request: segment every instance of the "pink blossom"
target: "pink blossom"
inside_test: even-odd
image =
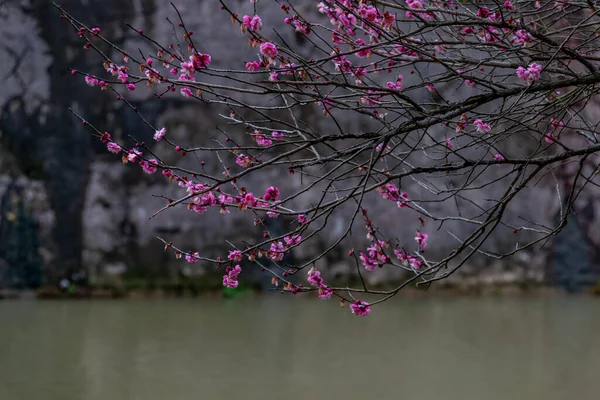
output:
[[[155,159],[151,159],[147,161],[144,160],[140,161],[140,165],[145,173],[150,174],[156,173],[157,169],[158,161]]]
[[[269,201],[275,201],[278,197],[280,194],[279,188],[272,186],[268,188],[267,189],[265,194],[263,197],[264,200]]]
[[[252,163],[252,158],[243,154],[239,154],[236,158],[236,163],[240,166],[244,168],[245,168],[249,167]]]
[[[502,161],[506,159],[500,154],[495,154],[494,157],[495,160]]]
[[[406,0],[407,5],[412,9],[423,9],[423,7],[422,3],[418,0]]]
[[[301,236],[297,234],[293,234],[292,236],[285,236],[284,239],[286,245],[290,247],[295,246],[301,243],[302,239],[302,237]]]
[[[406,192],[401,192],[400,195],[400,199],[401,200],[397,201],[397,206],[400,208],[408,207],[408,203],[410,202],[410,199]]]
[[[188,98],[193,96],[193,94],[190,88],[186,87],[180,89],[180,94],[184,97]]]
[[[121,148],[117,143],[113,142],[108,142],[107,144],[107,148],[109,152],[116,154],[120,152],[121,150]]]
[[[128,75],[125,71],[127,71],[124,69],[118,69],[117,72],[117,78],[120,82],[124,84],[128,83],[129,76]]]
[[[247,29],[251,31],[257,31],[261,29],[262,29],[262,22],[261,18],[257,15],[252,16],[254,17],[247,16],[249,15],[245,15],[242,19],[242,29],[243,33]]]
[[[256,141],[258,145],[262,146],[267,147],[272,145],[272,140],[268,139],[261,135],[260,135],[256,137]]]
[[[307,223],[308,223],[308,219],[306,215],[302,214],[299,214],[297,218],[299,223],[303,225]]]
[[[308,272],[308,282],[312,285],[316,287],[317,287],[323,284],[323,280],[322,280],[320,272],[313,266]]]
[[[86,75],[84,79],[87,85],[88,84],[90,86],[96,86],[99,84],[99,80],[93,77],[89,76]]]
[[[364,266],[367,271],[372,271],[376,269],[379,265],[379,264],[378,260],[371,257],[367,254],[361,252],[359,256],[360,259]]]
[[[279,241],[275,243],[271,243],[270,249],[267,253],[268,258],[269,258],[274,261],[277,262],[282,260],[285,254],[285,248],[282,242],[280,241]]]
[[[445,141],[446,147],[450,150],[454,149],[453,148],[453,146],[452,146],[450,138],[446,138]]]
[[[191,62],[195,69],[200,69],[208,67],[212,60],[211,56],[209,54],[199,53],[194,53],[196,54],[192,54],[189,58],[190,64]]]
[[[357,50],[356,55],[359,57],[367,57],[371,55],[371,50],[367,48],[362,48],[360,47],[365,45],[365,41],[362,39],[356,39],[355,44],[358,48],[358,52]]]
[[[242,260],[242,252],[239,250],[231,250],[228,255],[228,259],[235,262],[238,262]]]
[[[542,71],[542,66],[536,63],[532,63],[526,68],[519,66],[516,71],[517,76],[522,79],[529,83],[533,82],[539,79]]]
[[[365,316],[369,314],[371,310],[369,303],[362,301],[358,300],[354,300],[356,301],[350,305],[351,312],[356,315],[363,316]]]
[[[245,195],[236,197],[236,201],[240,204],[238,204],[238,208],[243,211],[244,211],[249,207],[256,207],[257,205],[257,201],[255,197],[254,197],[252,193],[246,193]]]
[[[259,70],[261,66],[260,62],[254,61],[250,62],[247,62],[246,65],[246,70],[250,71],[251,72],[255,72]]]
[[[402,82],[403,76],[401,75],[399,75],[397,80],[395,81],[397,82],[387,82],[387,87],[391,89],[398,90],[402,89]]]
[[[485,133],[490,132],[491,129],[489,125],[481,120],[479,119],[477,119],[473,121],[473,124],[477,126],[476,127],[477,132],[481,133]]]
[[[136,87],[135,84],[131,83],[129,84],[127,84],[126,87],[129,91],[135,91]]]
[[[238,279],[238,277],[241,272],[241,268],[239,264],[232,268],[228,267],[227,266],[226,273],[223,277],[223,284],[225,287],[232,288],[237,288],[239,284]]]
[[[154,140],[159,141],[163,138],[162,137],[166,134],[166,127],[165,129],[164,127],[159,130],[156,130],[154,136],[153,135]]]
[[[194,252],[196,253],[189,253],[185,255],[185,258],[188,263],[194,263],[199,261],[200,257],[200,256],[198,252]]]
[[[260,43],[260,52],[266,57],[271,59],[277,56],[278,52],[278,51],[275,44],[270,42]]]
[[[131,149],[128,154],[127,157],[127,161],[132,162],[133,162],[137,161],[142,154],[142,152],[137,149]]]
[[[509,10],[514,10],[514,7],[510,0],[506,0],[504,3],[504,6]]]
[[[332,295],[334,290],[325,285],[321,285],[320,287],[319,285],[318,296],[319,298],[325,300],[329,299]]]
[[[558,139],[556,135],[551,132],[547,132],[544,137],[544,139],[546,142],[551,144],[556,142]]]
[[[419,247],[419,251],[422,252],[424,251],[426,246],[427,246],[428,235],[419,231],[417,231],[417,236],[415,237],[415,241],[418,243]]]
[[[273,139],[273,140],[277,140],[277,141],[281,140],[286,136],[282,133],[277,131],[273,131],[271,135]]]
[[[518,30],[514,32],[515,38],[515,43],[518,44],[525,46],[525,47],[529,45],[533,39],[533,37],[527,32],[523,30]]]

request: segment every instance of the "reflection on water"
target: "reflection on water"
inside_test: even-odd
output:
[[[366,318],[355,317],[346,309],[341,311],[336,302],[269,297],[261,299],[239,298],[231,301],[211,300],[48,302],[0,302],[0,400],[82,400],[277,399],[379,399],[509,400],[600,399],[600,300],[584,298],[528,299],[399,299],[379,306]]]

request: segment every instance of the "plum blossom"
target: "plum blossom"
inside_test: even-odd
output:
[[[397,79],[396,82],[387,82],[387,87],[391,89],[398,90],[402,89],[403,85],[402,84],[403,75],[400,74]]]
[[[516,71],[517,76],[521,79],[525,80],[526,82],[531,83],[539,79],[542,71],[542,66],[536,63],[532,63],[526,68],[519,66]]]
[[[318,297],[321,299],[328,299],[333,295],[333,290],[326,285],[324,283],[320,273],[316,268],[317,267],[312,267],[308,273],[308,282],[314,287],[318,287]]]
[[[477,119],[473,121],[473,123],[476,127],[476,131],[480,133],[485,133],[490,132],[491,129],[489,125],[481,120],[482,119]]]
[[[295,246],[301,243],[302,239],[302,237],[301,236],[297,234],[293,234],[292,236],[286,236],[285,235],[284,240],[287,246]]]
[[[251,72],[255,72],[259,70],[261,66],[261,63],[256,61],[251,61],[253,62],[247,62],[245,66],[247,71]]]
[[[185,255],[185,258],[188,263],[194,263],[199,261],[200,260],[200,256],[198,252],[194,252],[196,253],[189,253]]]
[[[555,143],[558,139],[558,137],[554,134],[551,132],[547,132],[544,137],[545,142],[551,144]]]
[[[225,287],[232,288],[237,288],[239,284],[238,277],[241,272],[241,268],[239,264],[234,267],[233,268],[229,267],[226,268],[226,273],[223,277],[223,284]]]
[[[261,135],[257,136],[256,137],[256,141],[258,145],[265,147],[271,146],[272,144],[272,140],[268,139]]]
[[[140,161],[140,165],[145,173],[150,174],[156,173],[157,169],[158,161],[155,159],[151,159],[147,161],[144,160]]]
[[[533,38],[529,33],[523,30],[516,30],[514,34],[515,36],[514,43],[522,45],[526,47],[532,42]]]
[[[242,33],[245,33],[246,29],[250,31],[257,31],[261,29],[262,29],[262,22],[261,18],[257,15],[255,15],[251,17],[245,14],[242,20],[243,21],[241,26],[242,30]]]
[[[131,149],[128,154],[126,158],[127,161],[130,162],[134,162],[138,160],[142,154],[142,152],[137,149]]]
[[[107,150],[112,153],[115,154],[119,153],[121,150],[121,148],[117,143],[113,142],[108,142],[107,145]]]
[[[308,272],[308,282],[312,285],[316,287],[317,287],[323,284],[323,281],[321,277],[320,271],[317,270],[316,267],[312,267]]]
[[[244,211],[249,207],[256,207],[257,205],[257,201],[253,194],[254,193],[246,193],[246,194],[240,197],[235,198],[237,199],[235,200],[239,202],[238,208],[243,211]]]
[[[403,250],[399,250],[395,249],[394,252],[399,261],[400,261],[404,264],[407,265],[416,270],[420,269],[422,265],[422,262],[416,257],[412,255],[408,254]]]
[[[356,315],[361,316],[365,316],[369,314],[371,310],[369,303],[362,301],[361,301],[357,299],[356,301],[351,304],[350,305],[351,312]]]
[[[273,140],[277,140],[277,141],[281,140],[286,136],[282,133],[277,131],[273,131],[271,134]]]
[[[165,129],[164,127],[159,130],[156,130],[154,136],[153,135],[154,140],[159,141],[163,138],[162,137],[166,134],[166,127]]]
[[[303,225],[307,223],[308,223],[308,219],[306,215],[304,214],[299,214],[297,218],[299,223]]]
[[[272,59],[273,58],[277,56],[278,52],[278,51],[275,44],[270,42],[260,43],[260,50],[261,54],[268,58]]]
[[[240,166],[244,168],[245,168],[249,167],[252,163],[252,157],[244,155],[245,154],[239,154],[236,158],[236,163]]]
[[[278,197],[280,194],[279,188],[272,186],[268,188],[267,189],[265,194],[263,197],[264,200],[269,201],[275,201]]]
[[[180,94],[184,97],[188,98],[193,96],[193,94],[190,88],[186,87],[180,89]]]
[[[325,285],[321,285],[320,287],[319,285],[318,296],[319,298],[325,300],[329,299],[332,295],[333,293],[333,289]]]
[[[418,243],[419,247],[419,251],[422,252],[424,251],[426,246],[427,246],[428,235],[419,231],[417,231],[417,236],[415,237],[415,241]]]
[[[93,77],[86,75],[84,79],[87,85],[88,84],[90,86],[96,86],[99,84],[99,80]]]
[[[242,252],[239,250],[231,250],[228,255],[228,259],[235,262],[238,262],[242,260]]]
[[[410,200],[408,194],[404,192],[400,192],[398,188],[393,184],[389,183],[384,185],[377,188],[377,190],[381,195],[384,199],[389,200],[396,201],[399,208],[407,207]]]
[[[281,261],[283,258],[285,254],[285,248],[282,242],[280,241],[271,244],[270,248],[267,253],[267,257],[276,262]]]

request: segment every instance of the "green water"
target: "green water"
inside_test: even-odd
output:
[[[355,317],[332,301],[306,300],[275,296],[262,298],[240,298],[229,300],[155,300],[42,302],[38,301],[0,302],[0,400],[98,400],[261,399],[382,399],[507,400],[600,399],[600,298],[509,299],[493,298],[395,300],[378,307],[366,318]]]

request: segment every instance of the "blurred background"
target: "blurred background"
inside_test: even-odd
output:
[[[376,308],[368,318],[356,318],[336,303],[301,297],[300,301],[267,291],[271,279],[258,271],[248,272],[235,293],[222,288],[222,274],[209,265],[188,264],[164,252],[156,236],[168,238],[179,246],[215,258],[230,249],[223,239],[243,240],[253,233],[218,215],[191,216],[187,210],[167,212],[148,220],[164,201],[154,196],[168,191],[166,180],[124,166],[66,110],[71,107],[93,124],[127,143],[127,134],[149,143],[153,134],[134,113],[108,94],[87,87],[80,76],[72,77],[69,67],[102,76],[102,63],[96,54],[84,51],[76,33],[46,0],[0,0],[0,300],[0,356],[0,399],[72,399],[259,398],[365,398],[532,399],[597,398],[600,388],[594,373],[599,367],[600,303],[589,294],[600,293],[600,236],[597,198],[582,195],[566,228],[547,245],[502,262],[476,258],[452,277],[427,291],[407,290],[407,295]],[[171,41],[172,29],[165,17],[173,17],[173,9],[167,0],[65,0],[60,4],[88,27],[99,26],[105,35],[122,48],[148,50],[148,46],[124,25],[128,22],[164,44]],[[207,142],[220,121],[218,115],[199,102],[178,97],[155,100],[148,91],[132,93],[131,101],[154,126],[165,126],[176,139],[196,146]],[[177,5],[190,29],[203,40],[217,67],[255,58],[226,13],[212,0],[177,0]],[[554,181],[531,190],[515,212],[534,214],[541,220],[555,221],[560,207],[547,201],[556,189]],[[346,248],[329,254],[322,269],[327,281],[340,285],[356,283],[354,262],[345,258]],[[302,260],[319,254],[333,239],[345,217],[342,213],[321,233],[320,242],[292,256]],[[401,226],[391,217],[382,226],[399,237],[414,237],[414,226]],[[383,286],[403,278],[394,271],[370,275],[370,283]],[[284,39],[309,52],[309,43],[288,29],[281,30]],[[514,246],[514,237],[504,232],[490,239],[493,247]],[[273,6],[260,11],[263,20],[282,21],[281,9]],[[135,298],[124,302],[68,302],[67,298]],[[240,13],[251,13],[251,3],[233,0]],[[322,118],[320,109],[306,109],[305,120]],[[315,13],[314,3],[298,2],[300,12]],[[58,299],[54,302],[9,301],[16,298]],[[364,123],[358,119],[345,121],[350,126]],[[366,206],[379,207],[378,198]],[[454,245],[447,239],[440,248]]]

